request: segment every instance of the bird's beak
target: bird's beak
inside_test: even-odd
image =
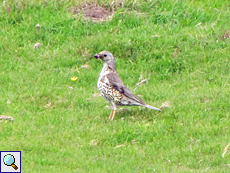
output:
[[[96,59],[100,58],[99,54],[95,54],[94,56]]]

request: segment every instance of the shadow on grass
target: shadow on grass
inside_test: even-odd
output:
[[[129,118],[134,120],[135,119],[151,119],[155,117],[159,112],[154,110],[150,110],[145,108],[140,108],[142,107],[139,108],[135,107],[137,108],[132,107],[130,108],[124,107],[120,107],[122,108],[119,108],[116,114],[115,119],[125,119]]]

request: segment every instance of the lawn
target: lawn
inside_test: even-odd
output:
[[[96,2],[101,6],[109,9],[110,3],[113,9],[113,19],[102,22],[93,22],[84,18],[82,13],[74,16],[71,8],[85,5],[80,1],[9,0],[0,3],[0,115],[12,116],[15,121],[0,121],[0,151],[22,151],[22,172],[27,173],[35,172],[49,173],[54,172],[107,173],[184,172],[188,173],[195,172],[230,172],[230,148],[225,147],[230,143],[230,55],[229,51],[230,41],[229,37],[230,1],[226,0],[219,1],[207,0],[181,0],[163,1],[143,0],[138,1],[128,0],[115,2],[103,0]],[[160,112],[141,107],[123,107],[119,109],[113,121],[108,120],[110,112],[108,108],[109,104],[99,95],[97,88],[97,80],[103,65],[103,61],[98,61],[92,56],[104,50],[110,51],[116,58],[117,70],[124,83],[133,93],[152,106],[159,107],[164,104],[169,104],[169,107]],[[146,83],[136,85],[142,79],[148,79]],[[79,78],[75,82],[70,79],[75,76]],[[41,44],[37,47],[33,47],[37,43]]]

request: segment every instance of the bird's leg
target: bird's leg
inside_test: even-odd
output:
[[[113,120],[114,119],[117,108],[117,104],[116,106],[115,102],[112,101],[111,104],[111,108],[112,110],[110,115],[110,119]]]
[[[110,120],[112,118],[113,112],[115,110],[111,109],[111,112],[109,118]]]
[[[116,110],[113,110],[113,114],[111,120],[113,120],[115,116],[116,112]]]

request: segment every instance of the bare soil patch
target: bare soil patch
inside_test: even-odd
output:
[[[94,22],[102,22],[106,20],[111,20],[113,16],[112,8],[109,5],[109,8],[99,6],[98,4],[85,4],[79,7],[72,7],[69,11],[75,15],[82,15],[84,19],[90,20]]]

